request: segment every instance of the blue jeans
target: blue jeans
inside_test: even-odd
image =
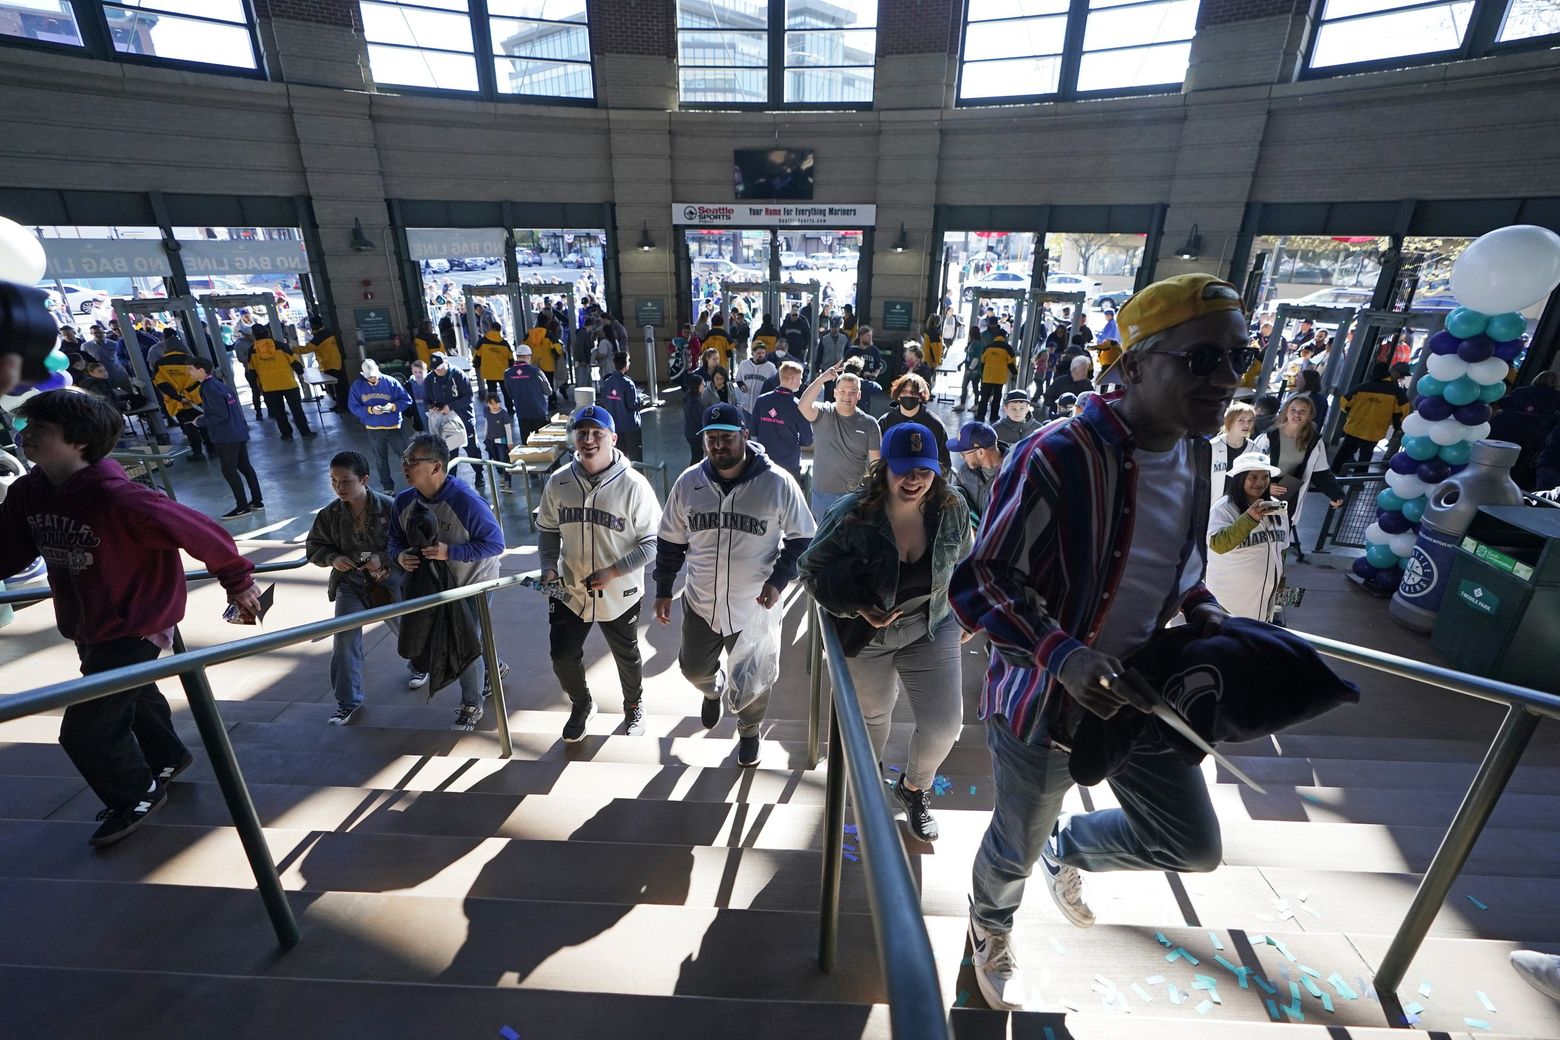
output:
[[[822,491],[815,488],[811,493],[810,509],[816,523],[821,523],[824,515],[835,503],[844,497],[846,493],[837,493]]]
[[[333,638],[333,651],[330,664],[330,679],[338,706],[342,708],[354,708],[363,702],[362,683],[363,648],[361,628],[338,633]],[[367,594],[368,583],[365,578],[344,576],[337,586],[335,604],[335,616],[339,617],[368,609]],[[392,619],[386,623],[394,633],[399,630],[399,619]]]
[[[1061,862],[1087,871],[1142,870],[1205,872],[1215,869],[1223,856],[1219,826],[1200,768],[1185,765],[1171,752],[1133,756],[1124,770],[1107,780],[1122,807],[1069,816],[1058,829],[1057,850]],[[986,719],[987,744],[992,756],[996,805],[972,868],[973,914],[986,930],[999,933],[1011,932],[1013,916],[1022,899],[1026,881],[1057,820],[1064,796],[1072,785],[1065,752],[1021,741],[1000,717]]]

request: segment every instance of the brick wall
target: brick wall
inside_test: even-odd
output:
[[[1297,16],[1306,14],[1311,6],[1311,0],[1202,0],[1196,26],[1201,27],[1281,16]]]
[[[357,0],[254,0],[257,18],[291,20],[347,27],[362,30],[360,10]]]
[[[879,0],[879,28],[877,40],[879,57],[914,54],[938,54],[957,55],[960,38],[960,20],[963,14],[963,0]]]
[[[589,0],[589,17],[593,51],[597,54],[620,54],[674,58],[676,41],[674,4],[669,0]]]

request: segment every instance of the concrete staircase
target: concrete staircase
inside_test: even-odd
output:
[[[731,720],[706,733],[697,721],[697,697],[675,673],[675,628],[648,630],[647,736],[622,736],[613,666],[594,639],[591,677],[602,712],[577,746],[558,741],[565,707],[546,664],[542,601],[515,593],[494,602],[507,660],[515,758],[499,760],[490,717],[476,734],[449,733],[453,693],[431,706],[405,686],[381,631],[371,631],[369,704],[349,728],[325,727],[324,643],[213,673],[235,748],[304,933],[298,948],[280,955],[183,700],[170,697],[198,763],[177,782],[168,805],[124,844],[95,854],[84,843],[98,806],[56,744],[58,718],[34,717],[0,727],[0,1037],[144,1036],[149,1037],[527,1037],[889,1037],[890,1031],[860,862],[845,862],[839,966],[826,976],[815,965],[824,770],[805,769],[805,686],[799,606],[786,628],[793,647],[758,770],[737,769]],[[1037,883],[1018,916],[1017,942],[1034,988],[1053,1012],[1005,1016],[983,1009],[963,933],[970,863],[992,805],[982,729],[971,723],[942,770],[952,786],[933,801],[944,835],[934,847],[906,841],[958,1037],[1384,1037],[1400,1010],[1370,991],[1370,978],[1496,724],[1490,707],[1410,685],[1372,679],[1366,703],[1279,739],[1230,749],[1269,792],[1261,797],[1208,770],[1225,835],[1225,866],[1209,875],[1091,875],[1098,926],[1084,932],[1065,925]],[[1560,739],[1543,727],[1401,992],[1421,1027],[1448,1036],[1560,1036],[1560,1012],[1511,973],[1504,959],[1517,945],[1560,950]],[[5,636],[0,691],[13,692],[69,667],[44,611],[31,607]],[[1108,787],[1071,793],[1074,811],[1112,804]],[[1350,618],[1317,614],[1296,625],[1347,633]],[[904,707],[886,760],[901,763],[910,720]],[[966,671],[967,705],[980,682],[978,650]],[[300,593],[298,623],[321,611]]]

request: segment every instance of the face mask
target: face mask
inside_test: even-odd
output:
[[[899,406],[905,411],[912,411],[920,406],[921,402],[919,397],[904,396],[898,399]]]

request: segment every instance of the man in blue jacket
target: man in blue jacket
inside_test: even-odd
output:
[[[236,519],[264,507],[257,475],[251,464],[247,450],[249,435],[245,413],[235,393],[213,374],[213,365],[204,358],[195,357],[186,365],[189,378],[199,385],[202,413],[196,421],[205,431],[211,442],[211,450],[217,455],[222,473],[235,497],[235,507],[220,518],[225,520]],[[248,487],[248,499],[240,475]]]
[[[372,445],[376,465],[384,491],[390,495],[395,491],[391,458],[398,459],[406,448],[402,431],[403,415],[413,407],[411,397],[395,378],[383,375],[374,359],[364,359],[357,379],[348,390],[348,408],[363,424]]]
[[[788,360],[781,364],[778,374],[779,383],[775,390],[757,396],[752,413],[756,439],[763,446],[771,461],[785,469],[801,483],[801,448],[813,444],[812,424],[803,417],[796,402],[796,395],[801,385],[803,366],[796,361]]]
[[[611,414],[615,422],[619,449],[633,461],[642,461],[642,432],[639,412],[642,404],[636,384],[628,377],[629,355],[619,350],[613,357],[614,371],[602,380],[598,392],[598,404]]]
[[[520,429],[520,443],[525,444],[531,434],[548,424],[549,408],[553,389],[544,372],[532,362],[533,350],[529,345],[522,343],[515,347],[515,360],[504,375],[503,380],[514,406]]]

